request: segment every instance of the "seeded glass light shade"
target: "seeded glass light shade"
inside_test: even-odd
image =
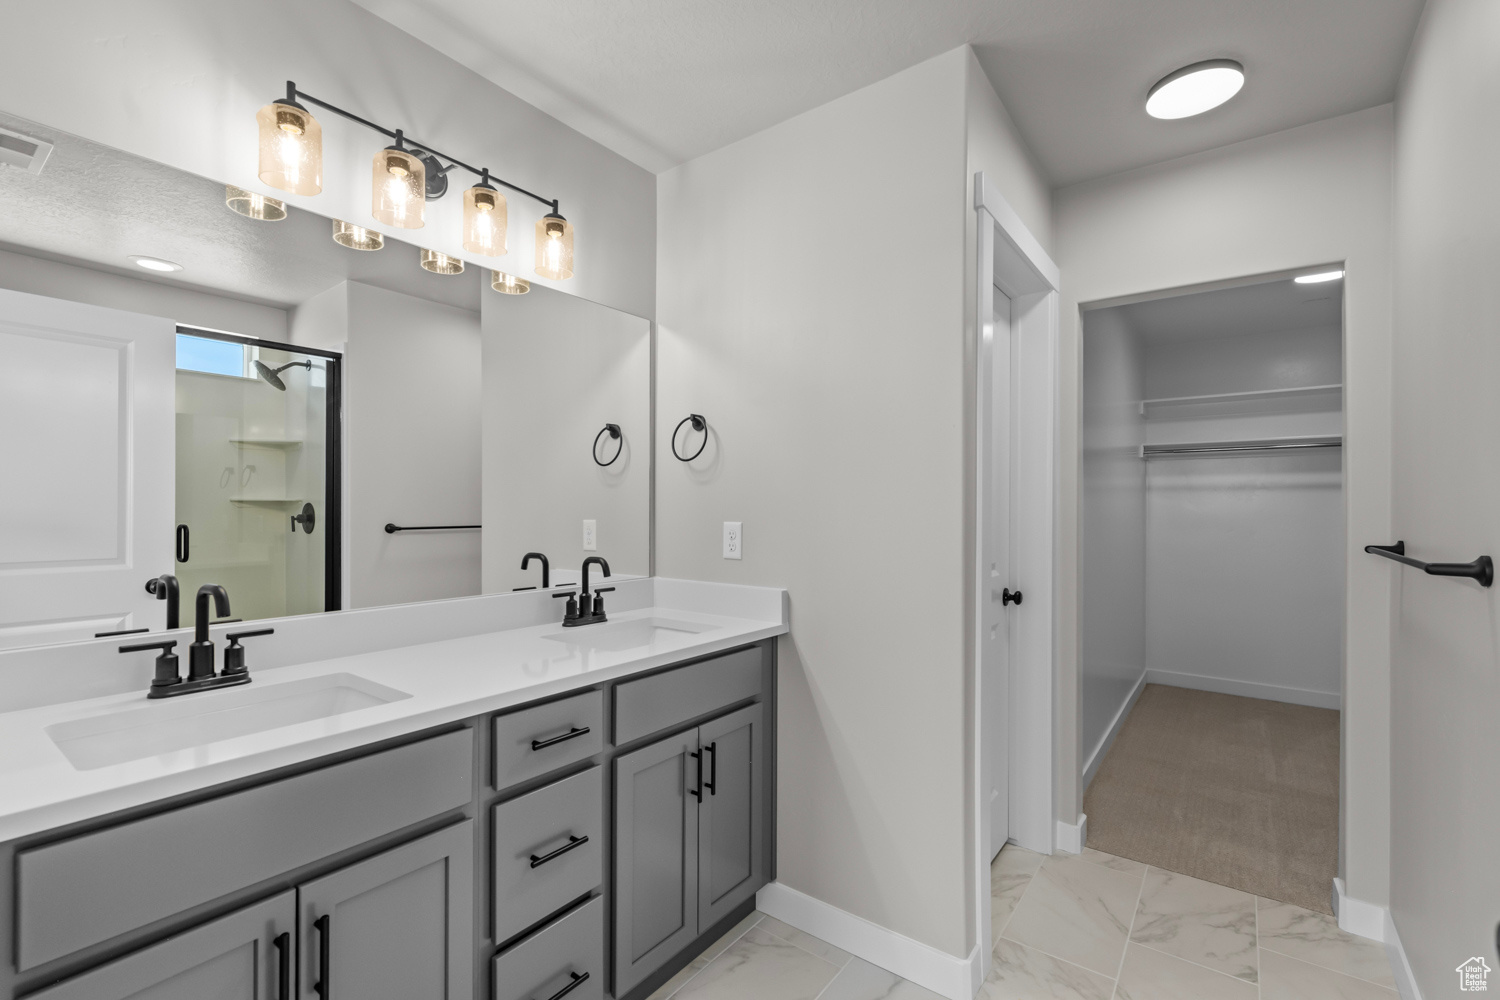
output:
[[[478,184],[467,190],[464,197],[464,223],[463,246],[466,251],[488,256],[499,256],[507,253],[507,205],[505,197],[496,189],[486,184]]]
[[[383,234],[340,220],[333,220],[332,227],[333,238],[336,243],[351,249],[366,251],[374,251],[382,249],[384,244]]]
[[[259,178],[265,184],[294,194],[313,195],[320,193],[322,164],[321,125],[304,108],[278,101],[264,106],[256,115],[259,128]]]
[[[437,274],[454,275],[462,273],[465,265],[461,259],[455,258],[430,249],[421,249],[421,268]]]
[[[574,233],[571,224],[557,213],[550,213],[536,224],[536,273],[546,278],[557,280],[570,278],[573,274]]]
[[[230,185],[226,185],[226,205],[233,211],[245,217],[259,221],[280,221],[286,219],[287,213],[284,202]]]
[[[403,150],[391,147],[378,151],[372,163],[372,215],[378,221],[394,227],[413,229],[423,227],[425,199],[425,166],[418,157]]]
[[[491,285],[494,290],[503,294],[524,294],[530,291],[530,283],[524,279],[496,270],[491,270]]]

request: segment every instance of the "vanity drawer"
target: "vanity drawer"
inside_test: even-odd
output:
[[[598,887],[602,881],[602,768],[595,767],[493,806],[494,875],[493,882],[495,924],[494,940],[502,943],[564,906]]]
[[[762,693],[763,649],[756,647],[727,654],[618,685],[615,690],[615,744],[620,745]]]
[[[493,786],[500,790],[599,754],[604,748],[603,720],[603,691],[591,691],[561,700],[530,707],[495,717],[493,721]]]
[[[580,982],[566,993],[568,1000],[603,1000],[603,898],[597,897],[494,958],[492,965],[493,1000],[549,1000],[581,977]]]
[[[16,965],[23,971],[279,875],[472,802],[473,733],[465,729],[350,760],[18,853],[16,859],[17,895]]]

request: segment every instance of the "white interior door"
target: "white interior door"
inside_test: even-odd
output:
[[[980,529],[984,556],[980,662],[983,721],[981,749],[985,766],[985,804],[989,811],[989,855],[992,859],[1006,843],[1009,832],[1009,695],[1010,621],[1017,605],[1003,603],[1004,590],[1012,587],[1011,570],[1012,497],[1011,458],[1013,449],[1012,332],[1010,300],[997,288],[994,294],[994,314],[987,362],[990,378],[981,402],[987,435],[988,474],[982,484]]]
[[[175,325],[171,320],[0,289],[0,648],[88,638],[98,631],[163,626],[165,607],[143,588],[148,578],[173,571]]]

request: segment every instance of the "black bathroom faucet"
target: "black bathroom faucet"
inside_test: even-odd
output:
[[[178,673],[178,656],[173,652],[177,639],[123,646],[118,649],[122,653],[158,650],[155,673],[147,696],[153,699],[171,697],[200,690],[248,683],[251,679],[244,660],[244,648],[238,643],[241,639],[274,633],[270,628],[235,633],[225,636],[230,641],[225,650],[223,671],[216,674],[214,668],[214,647],[209,635],[210,599],[220,619],[230,613],[227,591],[221,585],[205,584],[198,591],[196,602],[195,641],[189,647],[189,674],[185,680]],[[169,578],[174,594],[177,584],[175,578]]]
[[[215,584],[204,584],[197,591],[195,617],[195,639],[189,648],[189,665],[188,682],[200,681],[214,676],[214,646],[209,635],[209,602],[212,597],[217,616],[223,618],[231,614],[227,592],[223,586]]]
[[[166,630],[174,630],[180,627],[180,598],[179,581],[174,575],[166,574],[147,581],[145,585],[146,590],[158,599],[166,602]]]
[[[590,565],[598,565],[604,576],[610,576],[611,572],[607,562],[603,557],[591,556],[584,560],[581,573],[582,579],[581,593],[575,601],[572,591],[559,592],[553,597],[567,597],[568,601],[564,619],[562,623],[564,627],[573,627],[607,621],[603,605],[603,594],[614,590],[614,587],[598,587],[590,594],[589,583]]]

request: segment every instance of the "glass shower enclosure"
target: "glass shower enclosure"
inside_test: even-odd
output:
[[[194,595],[205,582],[223,585],[229,593],[232,616],[246,621],[339,609],[339,409],[340,356],[334,353],[179,326],[177,337],[176,406],[176,574],[181,585],[181,626],[194,625]]]

